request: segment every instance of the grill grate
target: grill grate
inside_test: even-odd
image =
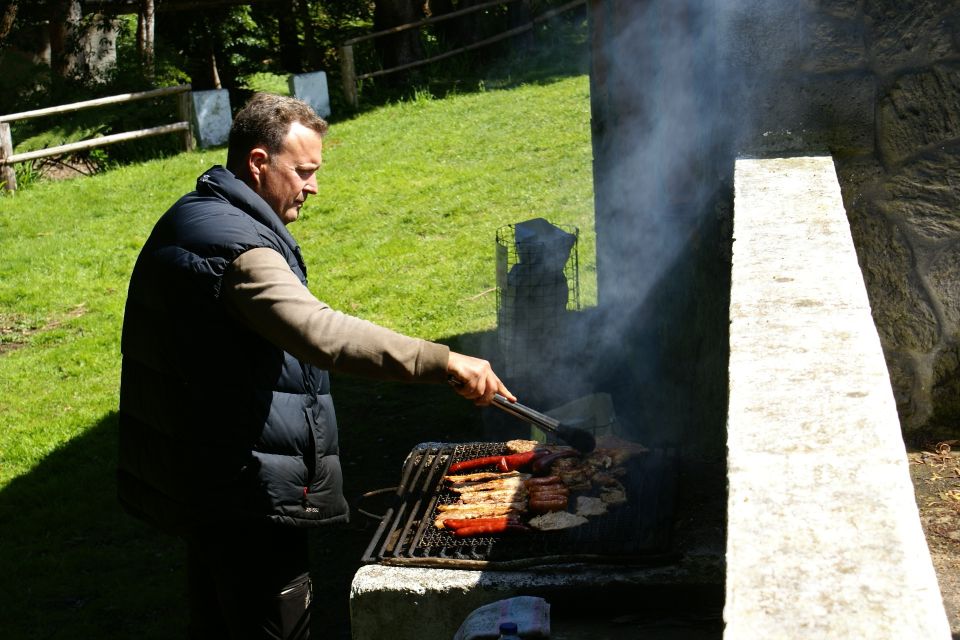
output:
[[[535,531],[466,538],[458,538],[448,531],[433,527],[437,504],[454,502],[458,496],[443,487],[441,480],[451,463],[478,457],[507,454],[505,443],[469,443],[459,444],[423,445],[414,449],[406,459],[392,503],[384,514],[362,558],[362,562],[464,568],[519,568],[541,564],[584,561],[595,562],[613,561],[650,564],[673,560],[670,546],[675,490],[675,452],[671,450],[653,450],[630,461],[624,483],[629,501],[579,527],[557,531]]]

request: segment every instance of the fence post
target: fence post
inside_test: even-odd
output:
[[[4,160],[9,157],[13,156],[13,149],[10,125],[5,121],[0,124],[0,160]],[[13,191],[17,189],[16,177],[14,167],[10,164],[0,165],[0,180],[3,184],[3,188],[9,191]]]
[[[348,44],[341,47],[340,53],[341,63],[341,71],[344,94],[347,101],[353,108],[358,108],[358,100],[353,50],[353,46]]]
[[[189,91],[185,91],[177,95],[177,101],[178,113],[180,120],[188,123],[191,126],[183,132],[183,142],[185,151],[193,151],[195,148],[195,139],[193,133],[192,103],[191,96]]]

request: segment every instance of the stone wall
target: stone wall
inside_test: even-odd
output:
[[[888,365],[905,436],[916,443],[958,432],[960,420],[960,97],[960,3],[956,0],[757,0],[739,0],[739,9],[728,14],[726,53],[729,64],[746,69],[740,86],[747,90],[731,95],[737,111],[751,113],[753,126],[739,130],[741,152],[768,155],[829,150],[835,157],[851,228]]]
[[[606,326],[621,325],[607,361],[628,360],[634,364],[604,369],[623,384],[625,397],[640,397],[644,406],[638,421],[675,432],[686,441],[723,432],[715,418],[725,407],[721,342],[725,342],[724,272],[728,242],[726,214],[734,157],[831,153],[835,158],[849,220],[887,362],[905,436],[914,443],[957,432],[960,405],[960,0],[590,0],[592,53],[591,89],[595,176],[598,291]]]

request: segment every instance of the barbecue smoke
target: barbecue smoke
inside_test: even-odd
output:
[[[628,435],[642,441],[678,441],[689,437],[691,426],[721,433],[726,397],[726,333],[729,292],[729,266],[733,160],[741,142],[755,133],[753,123],[764,108],[761,87],[777,74],[793,48],[788,39],[799,37],[795,23],[796,7],[786,8],[777,0],[657,0],[642,2],[607,0],[594,16],[592,99],[593,107],[597,245],[598,307],[580,315],[571,338],[555,356],[544,406],[552,406],[572,397],[597,392],[609,392]]]

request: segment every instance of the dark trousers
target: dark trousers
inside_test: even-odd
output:
[[[197,530],[187,537],[188,588],[190,611],[190,637],[195,640],[306,640],[309,636],[312,589],[309,575],[308,533],[302,529],[263,524],[251,526]]]

